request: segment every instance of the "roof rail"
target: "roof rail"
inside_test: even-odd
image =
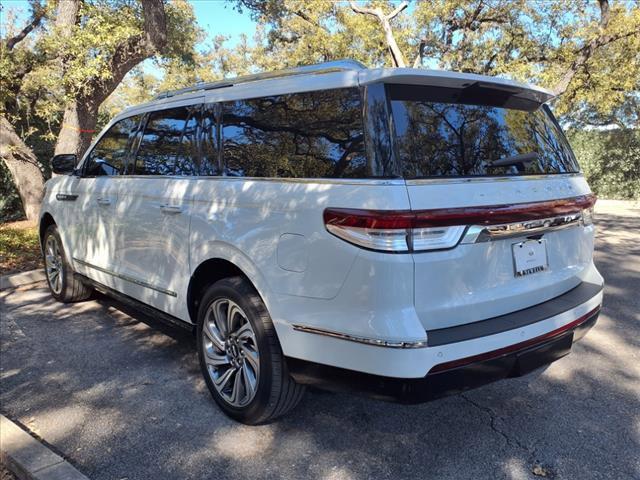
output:
[[[238,84],[274,78],[308,74],[318,74],[345,71],[359,70],[366,69],[365,65],[357,61],[349,59],[331,61],[317,64],[301,66],[292,68],[243,76],[211,82],[201,82],[192,86],[170,91],[162,92],[156,95],[152,100],[157,100],[194,92],[229,87]]]

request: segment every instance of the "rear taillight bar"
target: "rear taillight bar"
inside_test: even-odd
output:
[[[590,212],[596,201],[596,196],[591,194],[568,198],[539,202],[424,210],[372,210],[327,208],[324,212],[324,222],[328,231],[342,239],[362,247],[382,251],[400,253],[405,252],[444,249],[456,246],[468,225],[495,225],[537,220],[580,212]]]

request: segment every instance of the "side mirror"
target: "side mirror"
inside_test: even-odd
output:
[[[77,156],[74,154],[60,154],[54,156],[51,163],[53,173],[61,175],[71,174],[74,170],[77,162]]]

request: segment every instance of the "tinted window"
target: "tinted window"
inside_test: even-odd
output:
[[[119,121],[112,126],[100,139],[89,155],[85,163],[84,175],[89,176],[118,175],[123,174],[132,139],[136,132],[141,116],[134,116]]]
[[[220,142],[220,129],[217,120],[219,109],[219,104],[210,104],[205,107],[202,122],[202,135],[201,139],[202,156],[199,175],[212,176],[220,174],[220,154],[219,146]]]
[[[396,142],[405,177],[510,175],[549,174],[572,172],[578,171],[577,163],[563,134],[545,107],[539,108],[515,100],[511,92],[499,92],[494,95],[479,95],[475,88],[471,91],[407,85],[395,85],[388,88],[396,132]]]
[[[223,104],[223,135],[225,174],[232,176],[314,178],[328,177],[332,178],[361,177],[370,176],[364,149],[361,100],[358,89],[340,89],[275,96],[231,102]]]
[[[384,84],[374,84],[365,87],[365,96],[367,100],[367,106],[365,110],[364,121],[366,137],[367,156],[371,167],[371,171],[378,174],[374,176],[398,177],[401,175],[401,171],[396,161],[396,157],[392,152],[391,138],[389,116],[390,118],[389,107]]]
[[[182,107],[158,111],[150,113],[142,136],[136,157],[135,173],[139,175],[196,175],[198,168],[196,162],[197,156],[197,138],[198,106]]]

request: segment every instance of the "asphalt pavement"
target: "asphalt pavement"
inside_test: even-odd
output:
[[[570,353],[539,376],[506,380],[457,396],[415,406],[396,405],[349,395],[309,391],[297,409],[276,423],[257,427],[243,426],[227,418],[217,409],[200,375],[193,338],[186,332],[143,320],[107,298],[70,305],[55,303],[41,283],[0,293],[0,411],[38,436],[91,479],[347,479],[533,479],[540,478],[585,479],[640,479],[640,209],[603,205],[597,216],[596,262],[606,280],[605,304],[597,326]]]

